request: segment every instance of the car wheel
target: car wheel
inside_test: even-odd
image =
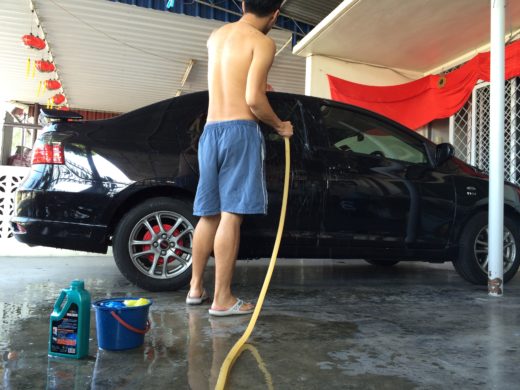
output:
[[[464,228],[459,241],[459,256],[453,263],[456,270],[460,276],[471,283],[484,285],[487,284],[488,276],[488,213],[479,213],[470,219]],[[503,255],[504,283],[514,277],[520,265],[520,232],[514,221],[508,217],[504,217]]]
[[[370,264],[375,266],[379,266],[386,267],[393,266],[400,262],[399,260],[383,260],[369,259],[365,259],[366,262]]]
[[[137,206],[126,213],[116,227],[113,239],[113,251],[116,264],[123,275],[129,280],[144,289],[151,291],[170,291],[180,289],[189,283],[191,276],[193,234],[197,219],[192,214],[192,205],[186,201],[161,197],[149,200]]]

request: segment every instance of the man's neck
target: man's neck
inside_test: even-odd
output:
[[[269,23],[268,18],[260,18],[252,14],[247,13],[242,16],[243,17],[239,20],[250,25],[264,34],[268,34],[267,28]]]

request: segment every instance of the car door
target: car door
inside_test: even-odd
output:
[[[283,120],[289,120],[293,123],[294,135],[290,140],[291,158],[291,171],[288,204],[281,252],[282,256],[297,256],[306,257],[314,255],[312,251],[316,249],[316,242],[323,194],[321,170],[310,157],[305,124],[303,106],[297,98],[291,95],[279,94],[269,94],[269,100],[275,112]],[[255,216],[246,218],[244,222],[243,237],[243,247],[247,247],[247,241],[257,247],[259,238],[267,244],[264,252],[270,254],[279,222],[283,191],[285,167],[285,149],[284,140],[268,125],[261,122],[260,126],[264,137],[266,149],[265,162],[265,167],[268,196],[268,214],[264,216]]]
[[[325,192],[323,226],[319,237],[340,252],[342,248],[348,248],[348,254],[356,253],[355,248],[401,248],[416,243],[421,226],[421,182],[431,169],[425,147],[419,140],[388,123],[374,116],[339,104],[323,103],[320,108],[321,118],[321,130],[323,143],[319,151],[324,164]],[[415,176],[410,178],[409,171],[414,171]]]

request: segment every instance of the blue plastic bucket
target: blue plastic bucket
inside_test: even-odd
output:
[[[149,309],[152,303],[151,299],[147,305],[131,307],[116,307],[122,305],[123,301],[135,298],[112,298],[98,301],[93,304],[96,314],[96,320],[98,347],[105,350],[124,350],[140,347],[144,342],[144,337],[150,327],[148,319]]]

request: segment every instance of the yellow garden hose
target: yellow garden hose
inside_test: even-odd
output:
[[[215,390],[224,390],[229,373],[236,360],[244,349],[245,344],[249,338],[254,328],[262,308],[265,296],[267,292],[276,262],[283,232],[287,206],[289,186],[290,166],[290,144],[288,138],[284,138],[285,146],[285,172],[282,204],[279,224],[275,242],[269,266],[260,294],[250,321],[245,331],[241,337],[232,348],[226,357],[221,367]]]

